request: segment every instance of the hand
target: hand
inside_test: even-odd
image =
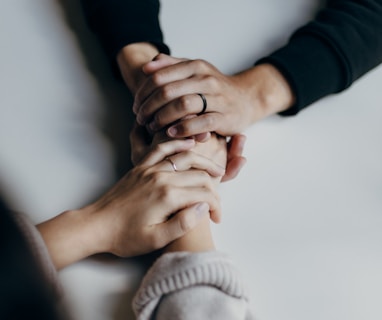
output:
[[[189,150],[196,143],[192,140],[178,140],[157,145],[140,164],[133,169],[107,193],[91,207],[101,215],[111,224],[104,229],[112,239],[109,251],[120,256],[130,256],[145,253],[162,247],[186,233],[196,225],[198,221],[210,211],[212,216],[219,217],[220,213],[219,197],[212,183],[210,176],[220,176],[224,174],[224,169],[208,159]],[[176,173],[169,159],[176,164]]]
[[[186,137],[214,131],[223,136],[230,136],[241,132],[254,122],[271,114],[285,110],[293,104],[294,98],[288,83],[276,68],[268,64],[260,65],[232,76],[225,75],[208,62],[201,60],[191,60],[177,59],[160,53],[154,61],[147,63],[142,70],[149,75],[138,90],[135,99],[133,110],[137,115],[138,124],[147,125],[153,132],[169,125],[167,132],[170,137]],[[200,114],[203,104],[197,93],[202,93],[207,99],[207,109],[205,113]],[[190,115],[199,115],[193,118],[186,118]]]
[[[207,217],[210,211],[217,221],[220,216],[220,206],[219,197],[210,176],[220,176],[224,175],[224,169],[210,160],[189,150],[195,146],[195,141],[189,139],[170,141],[159,145],[144,158],[142,162],[129,172],[108,192],[98,200],[82,209],[78,210],[68,211],[37,226],[46,243],[54,263],[58,269],[95,253],[107,252],[124,257],[142,254],[161,248],[176,239],[182,236],[197,225],[202,219]],[[175,171],[168,157],[176,164],[177,171]]]
[[[242,155],[245,142],[246,138],[244,135],[240,134],[232,136],[230,139],[227,150],[226,171],[222,179],[222,182],[228,181],[234,179],[238,174],[247,161]],[[131,151],[132,149],[131,157],[132,163],[135,165],[142,160],[144,156],[148,153],[152,146],[152,137],[148,133],[144,126],[139,126],[136,122],[130,134]]]

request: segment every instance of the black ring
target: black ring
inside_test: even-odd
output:
[[[197,96],[198,94],[201,98],[203,102],[203,108],[202,110],[198,115],[204,114],[206,112],[207,106],[207,101],[205,97],[202,93],[197,93]]]

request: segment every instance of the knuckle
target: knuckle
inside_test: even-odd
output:
[[[209,63],[206,61],[202,59],[194,59],[193,62],[195,69],[199,71],[199,72],[203,72],[208,70],[209,68]]]
[[[163,76],[161,72],[157,72],[155,73],[151,76],[151,80],[155,87],[156,85],[156,87],[160,86],[163,81]]]
[[[192,162],[192,161],[195,157],[195,153],[193,151],[189,150],[185,151],[183,151],[182,154],[184,157],[185,158],[190,161]]]
[[[167,125],[166,120],[166,114],[160,111],[155,114],[154,119],[155,123],[161,127],[165,125],[166,123]]]
[[[190,216],[186,215],[187,216],[182,216],[179,220],[179,224],[180,230],[183,234],[186,233],[192,229],[193,225],[193,224],[191,220]]]
[[[161,88],[160,93],[161,98],[166,101],[169,101],[173,99],[175,93],[173,87],[170,85],[166,85]]]
[[[219,88],[220,88],[219,80],[214,76],[210,75],[208,75],[204,77],[204,82],[205,80],[206,86],[207,86],[213,90],[211,91],[215,91]]]
[[[158,144],[154,146],[152,150],[153,150],[153,153],[157,153],[162,155],[165,154],[165,149],[163,145],[162,144]]]
[[[186,95],[187,96],[183,96],[178,99],[178,102],[176,106],[178,112],[180,112],[189,111],[192,105],[191,97]]]
[[[162,188],[163,189],[167,187],[163,186],[165,184],[166,180],[164,172],[152,172],[151,175],[151,180],[153,184],[153,185],[157,186],[161,186],[161,192],[163,192]]]
[[[138,180],[144,180],[146,178],[147,174],[147,168],[146,170],[139,167],[134,167],[131,172],[131,176],[133,176],[137,177]]]
[[[172,203],[173,199],[173,192],[172,188],[168,185],[164,184],[165,185],[162,185],[158,193],[158,196],[161,201],[168,205],[169,205]]]

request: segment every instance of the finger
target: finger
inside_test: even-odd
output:
[[[209,71],[209,64],[201,60],[186,60],[167,67],[165,67],[152,74],[147,78],[143,84],[139,89],[136,94],[133,109],[135,113],[139,112],[141,105],[148,97],[152,95],[155,90],[167,84],[179,81],[190,78],[196,74],[202,74],[206,75]]]
[[[209,140],[211,136],[211,133],[210,132],[206,132],[204,133],[198,134],[194,136],[193,135],[193,139],[195,139],[195,141],[200,142],[205,142]]]
[[[246,158],[239,156],[235,157],[234,157],[227,162],[226,172],[221,181],[224,182],[234,179],[239,173],[243,167],[246,163]]]
[[[139,124],[144,124],[153,117],[154,113],[158,111],[162,107],[175,100],[187,95],[195,95],[200,92],[212,91],[209,88],[209,80],[205,77],[193,76],[190,77],[170,82],[163,85],[155,89],[141,104],[137,110],[137,120]],[[193,113],[199,113],[202,109],[203,105],[199,96],[199,103],[195,105],[201,106]]]
[[[197,169],[193,170],[183,171],[179,171],[175,172],[171,165],[169,161],[164,161],[159,164],[155,166],[148,169],[148,174],[153,173],[152,181],[158,185],[163,185],[167,186],[169,191],[173,189],[188,188],[203,188],[207,189],[210,195],[213,194],[216,198],[220,198],[214,185],[211,177],[206,171]]]
[[[203,102],[198,94],[192,93],[194,94],[185,95],[181,96],[165,105],[155,112],[155,114],[152,120],[149,124],[149,128],[153,131],[157,131],[166,126],[180,119],[182,119],[190,115],[196,115],[200,113],[203,109]],[[211,107],[214,102],[214,96],[205,95],[206,100],[208,101],[208,105]]]
[[[221,213],[221,208],[220,197],[215,188],[208,186],[201,186],[191,185],[188,187],[183,186],[177,187],[171,184],[160,196],[160,202],[168,208],[167,212],[171,213],[176,212],[182,209],[190,206],[198,202],[204,202],[208,203],[212,217],[216,217],[220,217]],[[215,219],[218,221],[219,219]]]
[[[166,142],[156,145],[152,151],[145,157],[140,166],[149,167],[153,166],[163,160],[167,157],[177,153],[191,149],[195,145],[195,141],[192,139],[186,139],[182,140],[174,140]]]
[[[187,59],[182,59],[173,57],[166,54],[160,53],[151,61],[145,64],[142,69],[145,74],[151,74],[163,68],[186,60]]]
[[[183,236],[190,231],[196,227],[205,217],[209,215],[209,208],[208,204],[204,202],[193,204],[193,205],[180,211],[174,215],[171,219],[162,224],[157,226],[159,235],[162,235],[162,241],[161,245],[164,246],[173,241]]]
[[[162,162],[164,166],[163,170],[168,171],[167,169],[169,168],[168,163],[172,164],[171,165],[170,171],[186,171],[190,169],[196,169],[207,172],[210,176],[217,177],[225,175],[225,168],[221,166],[212,160],[200,154],[190,151],[185,151],[168,157]],[[161,170],[160,168],[156,167],[155,170]]]
[[[234,179],[239,173],[242,168],[246,163],[246,159],[242,156],[245,143],[246,139],[246,136],[242,134],[238,134],[233,136],[232,136],[228,144],[227,153],[227,163],[226,174],[222,177],[222,182],[228,181]]]
[[[217,207],[219,208],[212,210],[211,208],[210,213],[210,217],[211,221],[212,221],[217,224],[221,222],[222,218],[221,207]]]
[[[182,120],[178,123],[169,127],[166,132],[169,137],[176,138],[181,138],[193,136],[203,133],[208,132],[216,132],[223,135],[229,135],[230,131],[225,128],[225,130],[220,130],[220,127],[224,125],[222,120],[222,115],[219,113],[206,113],[190,119],[186,119]]]
[[[246,140],[246,136],[242,134],[239,134],[232,136],[228,144],[228,152],[227,154],[228,158],[232,158],[238,156],[242,156]]]

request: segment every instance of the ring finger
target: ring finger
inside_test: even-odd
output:
[[[184,96],[192,94],[196,94],[196,97],[200,100],[199,107],[196,112],[199,113],[202,109],[203,104],[201,98],[197,96],[197,93],[211,92],[211,82],[209,78],[197,76],[193,76],[193,77],[186,79],[173,82],[165,85],[157,89],[143,102],[138,111],[137,116],[137,122],[142,125],[147,123],[162,106],[166,105],[172,101],[180,98]]]
[[[196,93],[182,96],[170,102],[163,107],[157,111],[152,121],[148,125],[149,129],[153,132],[157,131],[166,126],[172,123],[189,115],[197,115],[201,113],[204,109],[204,113],[209,112],[210,108],[214,103],[214,97],[211,95],[203,94],[206,102],[204,102],[199,93]],[[203,108],[206,103],[206,108]]]
[[[216,163],[212,160],[194,152],[190,151],[186,151],[170,156],[163,160],[154,170],[167,171],[186,171],[190,169],[196,169],[208,172],[212,176],[216,177],[224,175],[225,169]]]

